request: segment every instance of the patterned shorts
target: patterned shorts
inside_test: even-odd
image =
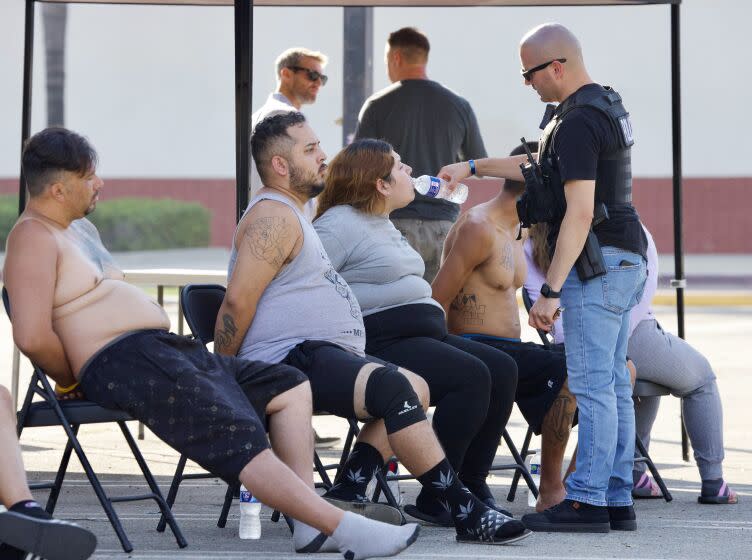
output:
[[[229,483],[237,481],[240,471],[259,453],[269,447],[265,426],[267,405],[275,397],[307,381],[306,376],[293,367],[246,360],[211,353],[199,341],[160,330],[135,331],[118,339],[98,352],[81,370],[80,385],[86,398],[108,409],[124,410],[151,429],[164,442]]]

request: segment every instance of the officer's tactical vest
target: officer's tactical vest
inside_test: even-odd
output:
[[[539,144],[539,161],[548,177],[551,186],[560,198],[561,206],[566,207],[561,179],[556,161],[554,146],[554,139],[560,125],[566,118],[570,111],[580,107],[591,107],[599,111],[607,117],[615,135],[619,140],[619,147],[611,152],[600,154],[597,167],[595,197],[595,201],[609,204],[632,203],[631,147],[634,142],[629,114],[624,107],[620,95],[608,86],[600,86],[596,88],[589,87],[579,90],[570,96],[556,108],[552,118],[545,127]]]

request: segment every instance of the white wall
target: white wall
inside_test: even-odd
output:
[[[88,135],[101,154],[101,173],[108,177],[232,177],[234,173],[234,60],[232,8],[73,5],[69,7],[67,54],[66,125]],[[544,21],[558,20],[571,28],[581,39],[592,78],[620,90],[632,114],[637,142],[634,152],[634,174],[641,176],[667,176],[671,172],[669,14],[668,6],[606,8],[558,8],[376,9],[374,19],[374,87],[387,85],[382,59],[386,34],[404,25],[415,25],[426,31],[432,44],[428,74],[467,97],[476,110],[489,153],[505,154],[522,136],[535,137],[543,105],[519,77],[517,42],[526,29]],[[682,6],[682,74],[685,176],[752,176],[752,159],[741,157],[752,149],[750,136],[735,137],[751,119],[743,112],[752,81],[743,67],[745,22],[752,16],[752,6],[746,0],[685,0]],[[328,85],[320,91],[318,103],[304,109],[330,156],[340,147],[342,94],[342,8],[255,8],[254,108],[274,87],[273,61],[277,54],[289,46],[300,45],[325,51],[330,57]],[[1,0],[0,5],[0,178],[17,175],[19,153],[24,0]],[[35,132],[45,125],[44,66],[41,16],[37,18],[32,127]],[[733,151],[722,144],[733,138]]]

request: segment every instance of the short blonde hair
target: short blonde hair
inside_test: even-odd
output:
[[[275,64],[277,77],[279,77],[283,68],[299,66],[301,58],[307,57],[316,59],[324,67],[328,61],[328,57],[324,54],[318,51],[313,51],[303,47],[294,47],[286,50],[277,57]]]

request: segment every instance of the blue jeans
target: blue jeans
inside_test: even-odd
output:
[[[632,504],[631,492],[633,484],[632,474],[635,434],[635,420],[630,379],[626,364],[630,311],[642,294],[646,276],[646,263],[639,254],[608,246],[602,248],[607,271],[605,275],[583,282],[578,278],[575,268],[571,271],[562,288],[561,304],[564,308],[563,315],[569,388],[576,397],[579,410],[579,430],[576,469],[566,481],[567,498],[598,506],[626,506]]]

